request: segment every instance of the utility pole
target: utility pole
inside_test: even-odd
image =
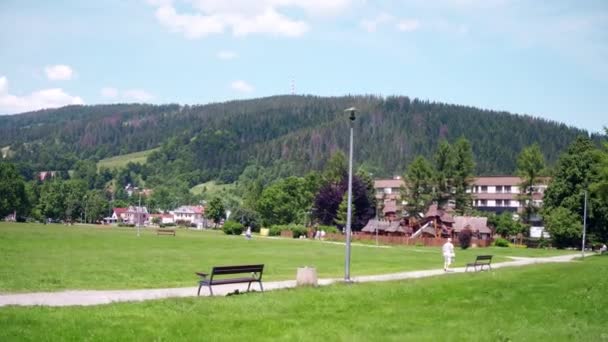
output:
[[[345,282],[351,282],[350,273],[351,242],[351,236],[352,232],[351,228],[352,218],[351,220],[352,212],[352,175],[353,153],[353,125],[355,118],[356,109],[354,107],[344,110],[350,114],[349,118],[350,122],[350,136],[349,159],[348,182],[347,210],[346,235],[346,245],[345,268]]]

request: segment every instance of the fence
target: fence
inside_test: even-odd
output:
[[[447,239],[441,238],[412,238],[405,236],[394,236],[378,235],[378,242],[382,244],[393,244],[421,246],[431,246],[438,247],[443,245]],[[354,233],[352,236],[351,241],[375,241],[377,236],[370,234]],[[475,245],[478,247],[486,247],[491,246],[492,240],[484,240],[473,238],[471,241],[471,245]],[[326,239],[334,241],[345,241],[345,236],[341,234],[327,234]],[[458,240],[454,239],[453,243],[455,246],[459,246]]]

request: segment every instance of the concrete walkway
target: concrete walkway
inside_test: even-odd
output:
[[[196,296],[197,287],[187,287],[183,288],[150,289],[136,290],[109,290],[105,291],[91,290],[74,290],[58,292],[45,292],[14,294],[0,294],[0,307],[9,305],[30,306],[87,306],[122,302],[141,301],[168,298]],[[445,273],[442,269],[434,270],[426,270],[378,275],[360,276],[351,278],[356,283],[401,280],[460,273],[464,272],[466,268],[460,267]],[[535,258],[512,257],[513,261],[492,264],[493,269],[522,266],[541,263],[562,262],[570,262],[581,254],[573,254],[553,257]],[[284,281],[264,282],[264,287],[266,291],[296,287],[296,280]],[[232,285],[214,286],[214,292],[216,296],[222,296],[237,290],[244,291],[246,286],[236,284]],[[342,278],[332,278],[328,279],[319,279],[319,285],[323,286],[341,282]],[[200,296],[209,296],[207,289],[203,288]],[[253,283],[252,288],[259,291]]]

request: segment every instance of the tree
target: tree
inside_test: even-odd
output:
[[[334,220],[335,224],[340,228],[342,228],[346,227],[347,223],[348,211],[348,194],[346,191],[343,196],[343,198],[338,208],[338,210],[336,214],[336,218]],[[351,202],[351,213],[352,217],[356,217],[356,211],[354,207]]]
[[[348,175],[348,167],[347,160],[345,155],[342,151],[338,150],[331,157],[328,161],[324,171],[323,176],[324,182],[329,183],[337,183],[341,181]]]
[[[264,190],[258,202],[257,209],[262,219],[262,223],[267,226],[294,223],[305,224],[309,217],[308,212],[311,206],[313,194],[307,191],[307,185],[304,178],[293,177],[289,177],[273,184]]]
[[[223,202],[222,201],[219,197],[214,197],[210,202],[206,211],[206,216],[209,218],[217,225],[221,220],[226,218],[226,214]]]
[[[561,155],[555,168],[553,177],[549,184],[544,197],[544,208],[547,212],[562,207],[577,215],[579,223],[583,221],[584,199],[584,193],[588,190],[588,205],[587,232],[590,240],[606,241],[608,237],[608,203],[602,199],[598,192],[589,190],[593,190],[599,179],[598,172],[598,167],[601,163],[601,156],[591,140],[586,137],[581,136],[569,146],[566,152]]]
[[[534,144],[524,149],[520,154],[517,160],[517,175],[522,178],[522,182],[520,185],[520,193],[519,200],[525,202],[525,210],[524,215],[526,222],[529,222],[532,214],[536,213],[538,209],[535,205],[533,200],[534,186],[539,185],[539,177],[545,166],[544,158],[538,144]]]
[[[80,160],[76,162],[74,169],[74,175],[73,173],[75,179],[80,179],[86,182],[88,189],[92,189],[95,187],[97,174],[97,165],[95,161],[89,160]]]
[[[19,215],[24,215],[30,209],[30,205],[23,178],[18,172],[15,166],[10,163],[0,162],[0,219],[15,212]]]
[[[466,214],[472,208],[472,199],[471,194],[467,192],[472,181],[472,177],[475,166],[471,144],[466,138],[462,137],[456,141],[453,149],[454,153],[454,195],[457,213]]]
[[[408,212],[423,212],[429,205],[433,198],[433,187],[434,171],[429,161],[425,158],[419,155],[409,166],[404,177],[405,181],[405,186],[402,190],[402,197],[407,203]]]
[[[460,246],[462,249],[466,249],[470,247],[472,238],[472,231],[469,226],[467,226],[462,229],[458,235],[459,242]]]
[[[337,184],[328,183],[321,187],[315,197],[312,214],[322,225],[333,225],[337,216],[340,204],[348,190],[348,179],[346,176]],[[361,230],[374,215],[374,208],[369,200],[368,190],[366,186],[357,176],[353,176],[352,183],[352,194],[353,206],[352,229],[355,231]]]
[[[553,241],[556,247],[560,248],[580,245],[582,233],[582,225],[578,216],[567,208],[559,207],[547,211],[544,216],[545,225],[550,234]]]
[[[601,198],[604,203],[608,203],[608,142],[603,142],[603,148],[598,154],[599,162],[597,166],[597,170],[598,178],[596,182],[592,186],[593,191]],[[608,136],[608,128],[605,128],[606,135]]]
[[[86,200],[85,204],[86,216],[86,221],[94,223],[101,220],[108,214],[109,210],[109,203],[103,191],[101,190],[91,190],[86,193]]]
[[[452,148],[446,140],[442,140],[439,145],[435,154],[435,166],[436,170],[435,175],[436,192],[434,200],[436,200],[440,206],[444,206],[452,196],[453,182],[455,164],[454,155],[452,151]]]
[[[504,212],[497,216],[496,217],[494,223],[496,229],[496,233],[500,235],[505,238],[523,232],[523,227],[518,221],[513,219],[513,214],[505,210]]]

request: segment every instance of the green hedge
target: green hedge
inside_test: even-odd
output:
[[[244,229],[244,227],[241,223],[231,220],[227,220],[224,224],[222,229],[225,234],[230,235],[241,235]]]
[[[499,247],[509,247],[509,241],[503,238],[497,238],[494,242],[494,246]]]
[[[298,238],[302,235],[306,236],[307,234],[308,229],[304,226],[302,225],[290,224],[288,225],[274,225],[269,228],[269,235],[272,236],[278,236],[280,235],[282,231],[291,231],[293,232],[293,236],[294,238]]]

